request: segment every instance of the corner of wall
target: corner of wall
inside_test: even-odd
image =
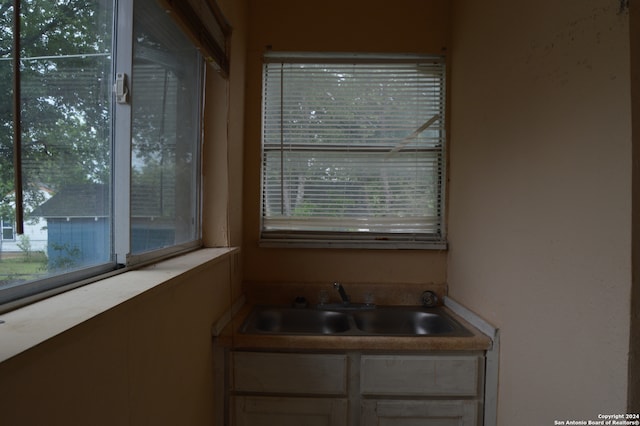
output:
[[[631,70],[632,132],[632,263],[631,312],[630,324],[628,374],[628,386],[627,413],[640,413],[640,41],[640,5],[631,1],[629,7],[630,14]]]

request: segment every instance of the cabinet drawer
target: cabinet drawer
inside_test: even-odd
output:
[[[233,390],[237,392],[254,392],[343,395],[347,393],[347,355],[317,354],[299,354],[244,352],[234,352],[233,357],[233,374],[232,378]]]
[[[364,400],[362,404],[362,411],[361,426],[375,425],[384,426],[388,425],[397,426],[415,426],[419,425],[442,426],[474,426],[478,424],[479,405],[477,401],[469,400],[437,400],[433,401],[425,400],[420,401],[398,400],[389,401],[381,400]]]
[[[362,395],[417,396],[435,395],[442,396],[456,395],[461,396],[475,396],[479,394],[479,383],[481,362],[479,356],[443,356],[363,355],[361,359],[361,370],[360,383]]]
[[[305,426],[309,425],[320,426],[347,426],[348,413],[347,409],[348,403],[346,398],[315,398],[293,397],[273,397],[235,396],[232,401],[234,407],[232,424],[239,426]]]

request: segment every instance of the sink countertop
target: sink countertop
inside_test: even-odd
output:
[[[216,337],[221,345],[235,349],[250,349],[287,351],[292,350],[334,351],[353,350],[394,351],[478,351],[490,349],[492,343],[490,338],[446,307],[442,307],[445,311],[471,332],[472,336],[459,337],[441,336],[385,336],[381,335],[371,336],[312,335],[284,335],[246,334],[238,331],[255,305],[245,304]]]

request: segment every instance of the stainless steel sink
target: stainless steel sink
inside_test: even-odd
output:
[[[442,315],[441,313],[428,312],[421,310],[396,308],[394,309],[379,309],[354,313],[353,315],[357,328],[365,333],[387,335],[437,335],[450,334],[460,330],[459,324],[455,323],[447,316]]]
[[[372,309],[352,310],[276,307],[256,306],[242,325],[240,332],[256,334],[296,334],[309,335],[386,336],[468,336],[473,334],[453,318],[443,308],[429,308],[398,306],[385,306]]]
[[[254,309],[241,330],[248,333],[254,332],[263,333],[286,334],[331,334],[344,332],[350,329],[349,317],[345,313],[339,312],[310,309],[284,308],[273,307],[269,308]]]

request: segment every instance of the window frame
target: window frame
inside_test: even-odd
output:
[[[164,259],[202,247],[202,149],[204,134],[203,116],[206,68],[205,59],[200,53],[198,70],[199,88],[199,98],[197,104],[198,129],[196,175],[198,190],[195,215],[197,238],[188,242],[139,253],[132,253],[131,246],[132,221],[131,206],[131,194],[132,178],[131,173],[133,137],[133,114],[131,102],[121,103],[114,102],[113,135],[113,157],[112,200],[113,204],[112,223],[113,248],[116,264],[120,267],[135,267]],[[135,91],[132,81],[134,50],[134,1],[117,8],[118,16],[114,19],[118,23],[123,22],[127,25],[118,24],[117,28],[116,39],[125,39],[124,44],[116,41],[113,76],[117,73],[127,74],[130,90]],[[190,39],[193,46],[197,48],[189,34],[185,34],[185,28],[181,22],[176,22],[177,27]],[[128,143],[118,143],[118,141],[127,141]]]
[[[372,249],[415,249],[442,250],[447,248],[446,233],[446,184],[447,166],[446,105],[446,74],[445,57],[438,55],[346,53],[273,52],[268,50],[263,57],[262,79],[261,150],[260,196],[260,221],[259,246],[264,247]],[[271,230],[265,229],[265,120],[265,109],[266,101],[265,76],[268,65],[273,63],[314,64],[371,64],[416,63],[416,67],[421,62],[437,62],[442,68],[439,75],[441,82],[439,89],[442,95],[440,118],[442,122],[439,153],[439,181],[436,189],[438,202],[437,231],[433,233],[395,232],[358,232],[298,230],[291,229]]]
[[[202,247],[202,221],[203,195],[202,156],[204,136],[204,110],[207,64],[215,67],[226,79],[227,75],[213,61],[222,61],[222,66],[228,70],[228,39],[230,27],[225,28],[222,50],[226,52],[224,58],[207,58],[198,51],[197,70],[197,99],[193,100],[197,118],[197,139],[194,144],[192,176],[195,180],[195,190],[190,199],[195,202],[191,227],[194,239],[166,247],[132,254],[131,241],[132,217],[131,213],[132,159],[131,148],[133,143],[132,138],[133,115],[131,102],[117,103],[112,92],[111,113],[111,173],[110,184],[111,216],[110,220],[111,259],[94,265],[84,266],[20,283],[12,283],[0,289],[0,312],[4,312],[132,269],[137,268],[188,252]],[[134,2],[120,2],[114,0],[112,22],[113,39],[112,44],[111,77],[114,84],[116,73],[126,73],[130,85],[133,67]],[[190,41],[194,48],[199,49],[189,32],[188,24],[174,18],[174,23]],[[215,6],[214,0],[197,0],[203,3],[207,1],[208,7]],[[216,19],[222,19],[220,11],[216,8]],[[162,1],[157,5],[162,8]]]

